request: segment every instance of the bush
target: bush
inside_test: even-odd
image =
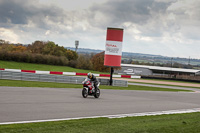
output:
[[[14,52],[10,53],[2,50],[0,52],[0,60],[14,61],[18,62],[35,63],[41,64],[58,65],[68,65],[69,62],[67,58],[63,56],[57,57],[58,56],[47,55],[37,54],[33,54],[25,52],[25,53],[18,52]]]
[[[77,62],[77,60],[70,60],[68,66],[75,68],[76,68]]]

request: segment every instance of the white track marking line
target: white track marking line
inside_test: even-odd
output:
[[[83,117],[71,118],[55,119],[40,120],[26,121],[9,122],[6,122],[0,123],[0,125],[17,124],[31,123],[44,122],[62,121],[67,120],[76,120],[81,119],[98,118],[122,118],[127,117],[144,116],[150,116],[159,115],[170,114],[174,114],[189,113],[200,112],[200,108],[196,108],[192,109],[188,109],[174,110],[165,111],[149,112],[139,113],[125,114],[111,115],[95,116]]]

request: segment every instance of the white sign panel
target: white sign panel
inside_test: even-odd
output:
[[[114,41],[106,41],[105,50],[105,54],[108,55],[117,55],[121,56],[122,54],[122,42]]]

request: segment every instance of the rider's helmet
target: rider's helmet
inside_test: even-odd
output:
[[[92,79],[93,75],[90,71],[87,76],[88,76],[89,79]]]

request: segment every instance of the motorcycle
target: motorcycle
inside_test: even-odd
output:
[[[93,86],[93,82],[90,82],[92,81],[88,78],[87,78],[81,83],[83,83],[82,96],[85,98],[87,98],[88,95],[93,96],[96,98],[99,98],[100,94],[100,89],[99,88],[100,82],[98,83],[96,91],[94,85]]]

